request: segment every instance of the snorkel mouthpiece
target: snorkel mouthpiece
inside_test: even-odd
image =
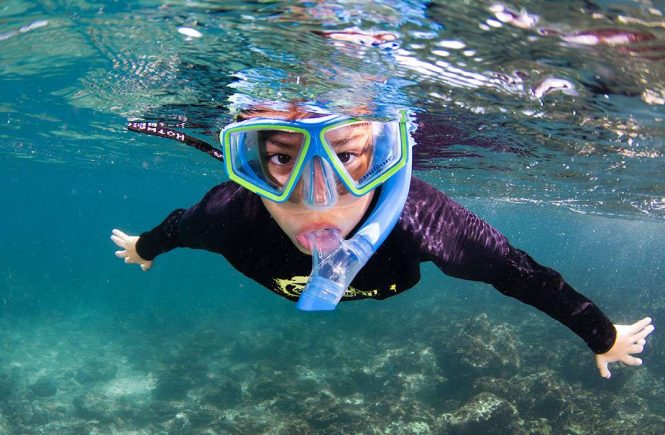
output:
[[[297,308],[306,311],[317,311],[334,310],[354,277],[370,258],[374,251],[372,244],[365,236],[360,235],[349,240],[344,240],[338,229],[324,229],[311,232],[307,235],[311,248],[313,260],[313,269],[306,286],[297,303]]]

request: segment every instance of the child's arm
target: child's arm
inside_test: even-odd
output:
[[[124,250],[115,251],[115,255],[120,258],[124,258],[125,263],[130,264],[138,264],[144,272],[152,268],[153,261],[145,260],[137,253],[136,244],[140,237],[126,234],[120,230],[116,229],[113,229],[111,238],[116,245]]]
[[[597,366],[602,377],[609,377],[608,363],[620,361],[630,365],[639,365],[642,361],[630,355],[642,352],[646,337],[654,330],[650,319],[646,318],[632,325],[615,325],[607,317],[591,300],[576,291],[554,270],[540,265],[524,252],[511,246],[507,239],[494,228],[424,182],[414,179],[409,199],[406,204],[402,224],[407,231],[412,231],[419,243],[425,259],[431,260],[445,273],[451,276],[489,283],[504,294],[536,308],[562,323],[584,340],[594,353]]]
[[[136,236],[128,235],[114,228],[111,238],[122,250],[116,252],[116,256],[124,258],[126,263],[140,265],[143,270],[148,270],[156,257],[177,248],[201,249],[225,255],[226,247],[232,245],[227,242],[231,233],[231,241],[236,240],[236,235],[244,226],[250,228],[258,207],[263,207],[258,197],[235,183],[227,182],[214,187],[196,204],[188,209],[181,208],[174,210],[157,226]],[[260,208],[266,213],[265,208]]]

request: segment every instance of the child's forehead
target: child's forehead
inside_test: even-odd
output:
[[[256,106],[245,110],[241,112],[236,116],[236,120],[239,121],[259,118],[292,121],[329,116],[332,113],[312,109],[311,107],[295,104],[291,104],[286,106],[280,105],[281,106],[264,105]]]

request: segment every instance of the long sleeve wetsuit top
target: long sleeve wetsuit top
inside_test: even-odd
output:
[[[488,283],[503,293],[535,307],[564,324],[584,340],[595,353],[604,353],[614,344],[615,329],[609,320],[592,301],[575,291],[556,271],[538,264],[526,253],[512,246],[501,233],[435,188],[413,177],[407,201],[397,224],[385,241],[357,275],[341,301],[367,298],[384,299],[402,292],[416,285],[420,279],[420,262],[432,261],[446,274],[454,277]],[[311,257],[300,252],[272,218],[257,195],[231,182],[226,182],[211,189],[199,203],[188,209],[176,209],[157,227],[141,235],[137,245],[138,255],[147,260],[178,247],[202,249],[221,254],[240,272],[281,296],[296,301],[304,287],[312,267]]]

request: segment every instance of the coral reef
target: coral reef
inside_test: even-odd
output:
[[[554,336],[549,342],[531,331],[534,323],[508,324],[511,313],[471,314],[451,310],[444,321],[433,322],[425,309],[416,316],[377,309],[358,312],[353,318],[292,319],[279,330],[265,329],[275,318],[258,319],[239,330],[212,315],[156,328],[112,328],[117,319],[99,319],[95,328],[87,318],[66,318],[23,329],[6,325],[0,331],[1,342],[22,342],[5,353],[0,379],[0,433],[100,433],[123,432],[148,433],[356,433],[419,434],[434,433],[469,434],[631,433],[637,427],[643,434],[656,434],[665,424],[662,400],[665,386],[647,360],[644,368],[615,368],[617,382],[595,378],[590,355],[582,346],[568,351],[574,337]],[[376,322],[380,315],[381,330],[361,327]],[[141,324],[139,320],[125,319],[123,325]],[[566,361],[567,352],[584,354]],[[55,333],[61,340],[54,348],[51,338]],[[547,319],[536,327],[546,333]],[[543,359],[539,354],[564,355]],[[325,330],[328,339],[319,340]]]

